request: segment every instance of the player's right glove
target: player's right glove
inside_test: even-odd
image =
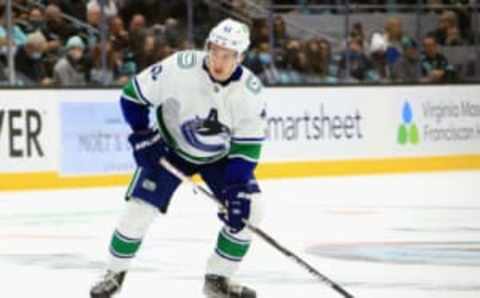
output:
[[[147,129],[147,130],[137,131],[132,133],[128,138],[128,140],[132,146],[134,158],[138,166],[143,168],[150,169],[158,168],[160,159],[166,154],[166,148],[162,140],[158,130]]]

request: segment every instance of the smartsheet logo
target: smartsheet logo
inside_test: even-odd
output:
[[[349,141],[360,140],[364,138],[364,117],[359,108],[353,108],[349,111],[345,113],[340,113],[328,110],[326,105],[322,103],[316,109],[306,109],[299,115],[286,114],[271,116],[267,118],[267,139],[270,141],[297,141],[301,140],[312,141]]]
[[[418,129],[413,119],[413,111],[411,106],[408,101],[404,103],[402,110],[402,122],[399,127],[397,137],[397,142],[402,145],[406,145],[408,143],[415,145],[419,143],[419,134]]]

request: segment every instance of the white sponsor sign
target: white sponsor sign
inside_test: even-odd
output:
[[[55,170],[57,166],[58,152],[58,127],[57,102],[54,91],[24,90],[20,91],[8,90],[2,90],[0,100],[0,172],[26,172],[49,171]]]
[[[424,155],[467,154],[480,154],[480,87],[471,85],[465,86],[444,86],[420,88],[416,88],[414,93],[410,90],[399,89],[392,104],[392,113],[396,113],[397,144],[396,151]]]
[[[283,161],[333,160],[449,155],[462,154],[480,154],[480,86],[472,85],[456,86],[402,86],[294,88],[266,88],[265,93],[268,105],[268,137],[262,153],[262,162]],[[95,103],[117,102],[120,90],[68,90],[0,90],[0,172],[18,172],[59,171],[59,160],[64,146],[61,142],[60,132],[65,123],[60,123],[60,103],[71,102]],[[87,123],[89,119],[75,119]]]
[[[273,88],[265,90],[268,106],[268,138],[262,154],[262,161],[322,160],[428,156],[459,154],[480,154],[480,86],[409,86],[397,87],[387,86],[369,87],[313,88]]]

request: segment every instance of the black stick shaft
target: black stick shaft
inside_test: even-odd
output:
[[[311,274],[325,284],[329,286],[344,297],[347,298],[354,298],[354,296],[348,292],[339,285],[321,273],[301,258],[280,244],[264,231],[245,220],[246,227],[252,232],[275,248],[283,254],[288,257],[307,270]],[[196,190],[210,198],[221,207],[225,208],[221,201],[206,189],[200,185],[196,184],[193,180],[186,176],[172,165],[165,159],[160,160],[161,165],[182,181],[190,184]]]

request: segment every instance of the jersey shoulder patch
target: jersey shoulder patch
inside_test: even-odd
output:
[[[177,64],[179,68],[184,69],[188,69],[192,68],[196,65],[197,65],[199,59],[198,54],[196,51],[182,51],[177,53]]]
[[[259,78],[249,71],[247,73],[246,71],[247,78],[246,76],[245,85],[246,89],[250,91],[252,94],[256,95],[260,93],[262,91],[263,87],[263,86]]]

